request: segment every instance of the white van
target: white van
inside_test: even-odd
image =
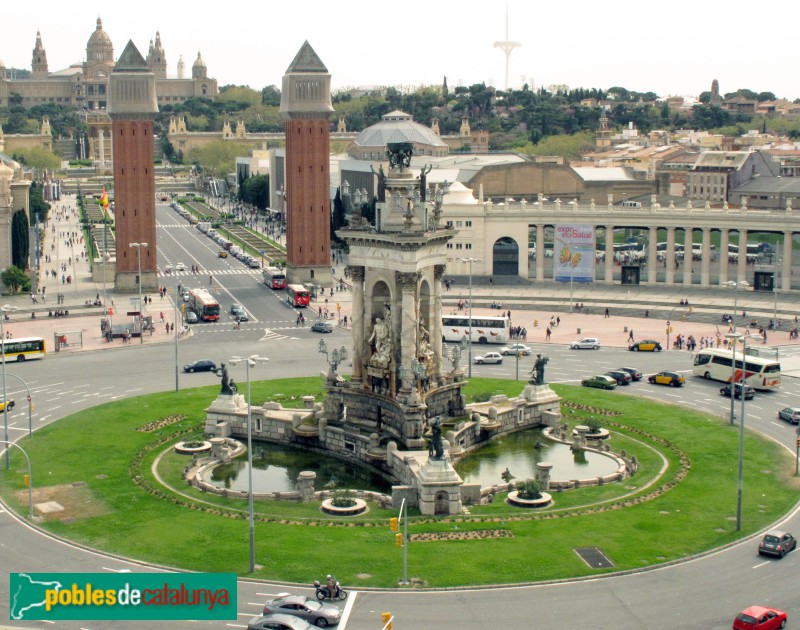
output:
[[[238,256],[242,251],[242,249],[238,246],[233,245],[230,249],[230,253],[234,256]]]
[[[217,231],[213,228],[209,228],[207,231],[207,235],[212,238],[217,235]]]
[[[211,229],[210,226],[211,224],[208,222],[198,222],[197,227],[201,232],[206,233]]]

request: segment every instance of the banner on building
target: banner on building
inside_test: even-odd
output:
[[[571,224],[567,225],[556,225],[554,237],[554,261],[555,269],[554,276],[557,281],[592,282],[594,278],[594,270],[596,250],[595,245],[595,228],[591,225]]]

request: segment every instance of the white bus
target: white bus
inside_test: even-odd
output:
[[[471,319],[472,343],[493,343],[505,344],[508,340],[510,323],[508,317],[492,316],[481,316],[473,315]],[[468,337],[470,330],[470,317],[466,315],[442,315],[442,340],[448,342],[460,342],[464,337]]]
[[[779,387],[781,380],[781,367],[779,362],[772,358],[749,355],[744,355],[744,366],[741,352],[737,352],[735,358],[735,369],[732,369],[732,353],[731,349],[715,348],[701,349],[693,355],[693,375],[709,379],[730,383],[733,370],[733,376],[736,382],[741,382],[743,376],[747,384],[758,390],[771,390]]]
[[[46,353],[46,345],[43,337],[26,337],[28,338],[8,339],[2,341],[2,351],[5,355],[5,360],[10,361],[14,360],[21,362],[33,358],[43,358]]]

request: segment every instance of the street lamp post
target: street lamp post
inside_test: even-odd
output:
[[[725,336],[731,340],[731,344],[734,349],[733,355],[735,365],[735,347],[737,342],[741,337],[742,345],[742,354],[743,376],[741,380],[741,387],[740,391],[741,401],[741,409],[739,427],[738,473],[737,484],[737,502],[736,525],[736,532],[741,530],[743,484],[743,451],[744,437],[745,415],[745,395],[746,381],[744,369],[746,352],[746,337],[733,333]],[[731,394],[732,408],[735,400],[735,384],[732,380],[731,385]]]
[[[460,258],[459,262],[465,262],[469,264],[469,284],[468,307],[469,326],[468,335],[468,377],[471,378],[472,374],[472,262],[480,262],[480,259],[470,257],[468,258]]]
[[[29,426],[29,437],[32,437],[32,407],[33,403],[30,389],[27,384],[22,378],[18,376],[13,374],[7,373],[6,376],[8,377],[15,378],[20,381],[20,382],[26,390],[26,397],[28,402],[29,410],[28,414]]]
[[[143,344],[143,340],[144,336],[143,331],[143,313],[142,290],[141,259],[141,249],[148,246],[148,243],[144,242],[135,242],[128,245],[137,250],[138,274],[139,311],[139,324],[140,328],[139,332],[140,336],[140,345]]]
[[[247,438],[248,460],[248,508],[249,538],[249,553],[250,573],[255,573],[255,546],[254,523],[254,505],[252,475],[253,458],[252,439],[252,432],[250,378],[250,367],[255,365],[257,361],[262,362],[268,361],[267,358],[256,355],[252,355],[246,359],[236,356],[228,360],[231,364],[235,365],[245,360],[246,370],[247,394]]]
[[[28,467],[28,481],[27,485],[28,487],[29,509],[29,519],[33,520],[32,480],[32,470],[30,458],[24,449],[20,445],[13,442],[9,442],[7,439],[1,442],[5,444],[7,455],[10,451],[10,447],[13,446],[17,448],[22,452],[26,459]]]
[[[0,344],[2,344],[2,375],[3,397],[4,406],[3,410],[4,424],[4,440],[7,444],[9,439],[8,426],[8,415],[6,375],[6,358],[4,323],[5,318],[8,312],[12,312],[18,310],[18,308],[7,304],[0,308],[1,317],[0,318]],[[6,446],[5,459],[5,468],[7,471],[10,467],[10,449]]]
[[[179,312],[178,307],[178,301],[180,297],[178,288],[179,284],[178,276],[176,274],[175,279],[175,285],[174,316],[175,331],[174,340],[175,370],[175,388],[176,392],[179,391],[179,368],[178,345],[179,330],[178,323]],[[183,321],[181,321],[181,328],[183,325]]]
[[[736,329],[736,321],[735,321],[737,309],[737,290],[739,286],[746,287],[750,285],[745,281],[729,281],[725,283],[725,285],[734,289],[734,309],[731,321],[732,327],[731,335],[735,337],[737,336]],[[732,345],[731,370],[731,387],[733,388],[736,380],[735,363],[735,340]],[[733,425],[735,420],[735,409],[734,398],[732,394],[731,399],[730,424]],[[744,353],[742,363],[744,369]]]

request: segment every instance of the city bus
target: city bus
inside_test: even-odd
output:
[[[701,349],[693,355],[693,375],[709,379],[730,383],[732,374],[736,382],[741,382],[743,376],[747,385],[760,390],[772,390],[777,388],[781,381],[781,367],[779,362],[773,358],[745,355],[743,366],[741,353],[736,353],[735,362],[735,370],[732,364],[732,349],[714,348]]]
[[[472,343],[496,343],[503,344],[507,342],[509,338],[510,321],[507,317],[493,316],[474,316],[470,319],[469,315],[442,315],[442,340],[449,342],[458,342],[469,335],[471,320]]]
[[[220,307],[218,301],[205,289],[199,288],[190,290],[189,295],[189,303],[190,307],[197,315],[200,320],[205,321],[215,321],[219,320],[220,312]]]
[[[287,300],[289,304],[295,307],[307,307],[310,303],[310,292],[303,285],[297,284],[291,284],[286,286],[287,292]]]
[[[46,353],[46,347],[45,340],[41,337],[25,337],[27,338],[7,339],[2,342],[2,351],[5,355],[5,361],[15,360],[21,362],[33,358],[43,358]]]
[[[285,273],[283,270],[276,267],[267,267],[262,270],[264,284],[272,289],[286,289],[286,278]]]

